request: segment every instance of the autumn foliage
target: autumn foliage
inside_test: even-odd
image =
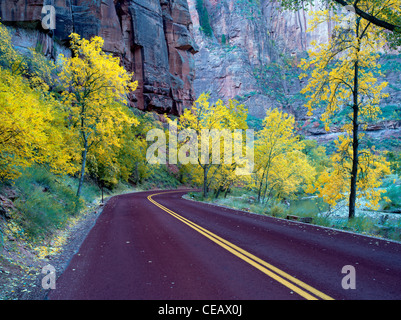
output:
[[[96,153],[96,162],[104,165],[114,161],[113,156],[121,146],[121,138],[125,131],[129,131],[130,126],[139,124],[134,116],[129,114],[124,105],[128,93],[135,90],[138,82],[132,81],[133,75],[128,73],[120,64],[118,58],[106,54],[102,49],[104,41],[101,37],[94,37],[90,40],[82,39],[76,34],[71,34],[71,47],[74,57],[68,58],[61,56],[62,64],[62,70],[59,76],[60,82],[64,89],[62,93],[62,102],[69,116],[68,125],[75,134],[75,140],[81,152],[81,156],[79,160],[81,166],[80,175],[80,181],[77,193],[79,197],[82,188],[88,154]]]
[[[62,122],[66,115],[65,111],[53,92],[49,92],[49,86],[44,79],[49,79],[51,70],[54,66],[51,62],[46,63],[32,51],[33,56],[28,59],[23,59],[21,55],[15,51],[11,44],[11,38],[6,29],[0,24],[0,103],[1,107],[0,118],[0,180],[7,180],[14,179],[20,175],[22,169],[34,163],[47,164],[54,172],[63,173],[74,173],[73,155],[66,147],[69,134]]]
[[[11,42],[11,35],[4,26],[0,24],[0,103],[1,107],[0,120],[0,180],[9,181],[19,177],[25,168],[35,164],[47,165],[52,172],[59,174],[79,174],[80,180],[78,195],[80,195],[86,167],[89,158],[91,174],[103,182],[107,180],[109,184],[121,179],[128,180],[127,170],[131,170],[133,165],[124,158],[126,154],[133,154],[131,146],[135,146],[137,138],[132,135],[132,128],[139,123],[135,116],[127,107],[127,94],[136,89],[137,84],[133,79],[133,75],[125,71],[118,59],[102,51],[103,41],[100,37],[95,37],[90,40],[82,39],[76,34],[71,34],[71,43],[72,57],[59,56],[61,62],[58,66],[33,49],[27,57],[16,51]]]
[[[382,191],[376,189],[380,186],[380,178],[389,171],[387,163],[372,150],[362,145],[363,131],[369,122],[376,121],[380,112],[380,101],[389,95],[382,90],[389,84],[385,81],[379,82],[377,77],[381,75],[378,52],[385,46],[385,35],[382,28],[355,14],[336,8],[331,13],[329,9],[316,12],[309,31],[313,31],[318,25],[330,19],[336,22],[331,39],[326,43],[311,43],[314,47],[309,53],[309,58],[302,61],[301,68],[310,72],[307,85],[301,91],[307,98],[308,115],[311,116],[315,110],[323,110],[320,118],[328,132],[335,114],[344,110],[346,114],[346,121],[342,128],[345,136],[340,136],[336,144],[336,152],[332,157],[332,168],[328,170],[318,179],[316,188],[321,196],[331,204],[335,204],[339,199],[348,198],[349,216],[351,220],[355,215],[355,209],[361,196],[365,195],[370,206],[377,208]],[[373,4],[369,1],[358,1],[358,7],[374,16],[378,16],[387,9],[388,3]],[[307,77],[306,73],[300,77]]]

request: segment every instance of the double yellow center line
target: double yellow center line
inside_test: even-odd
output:
[[[204,228],[185,218],[169,209],[152,199],[152,197],[157,195],[171,192],[162,192],[150,195],[147,198],[149,201],[172,216],[184,223],[193,229],[206,237],[218,245],[259,270],[268,276],[282,284],[306,299],[311,300],[317,300],[320,298],[326,300],[334,300],[331,297],[314,288],[294,277],[274,266],[257,257],[243,249],[224,239]],[[177,190],[172,192],[178,192]]]

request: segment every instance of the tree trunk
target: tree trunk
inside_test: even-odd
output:
[[[208,165],[204,165],[206,166],[203,166],[203,197],[206,198],[207,194],[208,183],[207,182],[207,175],[209,170],[209,166]]]
[[[231,188],[232,187],[227,187],[225,191],[224,198],[226,198],[228,193],[230,192]]]
[[[263,185],[263,182],[265,171],[264,171],[261,178],[259,185],[257,199],[258,203],[262,202],[261,201],[261,193]]]
[[[359,156],[359,142],[358,137],[359,129],[358,116],[359,112],[358,95],[358,74],[359,70],[358,57],[354,67],[354,79],[353,102],[353,122],[352,120],[353,128],[353,140],[352,144],[353,150],[352,160],[351,183],[350,187],[349,206],[349,219],[353,219],[355,216],[355,210],[357,191],[358,168]],[[359,47],[357,51],[359,54]]]
[[[215,196],[216,200],[219,196],[221,191],[225,191],[224,190],[222,186],[219,186],[216,192]]]
[[[84,149],[82,152],[82,162],[80,178],[79,183],[77,194],[78,198],[80,196],[83,184],[85,171],[86,161],[88,149],[88,142],[86,136],[84,139]]]

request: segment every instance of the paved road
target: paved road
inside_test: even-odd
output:
[[[300,223],[256,215],[182,199],[183,191],[151,191],[117,196],[110,199],[78,252],[72,259],[64,273],[57,279],[56,288],[48,295],[49,299],[145,299],[149,300],[186,299],[228,300],[235,299],[257,300],[262,299],[401,299],[401,244]],[[342,273],[342,268],[347,265],[355,269],[355,289],[344,289],[342,283],[352,285],[351,272]]]

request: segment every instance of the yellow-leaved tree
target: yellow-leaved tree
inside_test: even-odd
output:
[[[246,131],[234,131],[248,129],[246,121],[247,115],[247,111],[244,106],[234,100],[230,100],[226,106],[221,99],[214,104],[209,103],[210,98],[209,94],[201,94],[191,108],[184,110],[183,114],[179,117],[178,128],[180,134],[178,138],[179,142],[178,156],[179,160],[184,158],[184,165],[191,166],[192,175],[195,177],[196,182],[203,184],[203,197],[207,196],[211,183],[215,183],[215,188],[226,188],[235,178],[234,176],[238,175],[238,169],[250,164],[242,155],[247,154],[246,149],[245,137]]]
[[[349,174],[352,169],[352,147],[350,135],[340,136],[336,143],[336,151],[331,155],[330,162],[326,169],[318,175],[315,182],[309,185],[309,187],[306,191],[310,193],[316,194],[332,207],[345,198],[350,194]],[[379,201],[383,193],[385,193],[385,189],[380,189],[382,177],[391,173],[389,164],[385,157],[374,153],[368,149],[359,150],[358,165],[359,169],[357,183],[357,191],[358,189],[357,199],[365,199],[367,207],[376,210],[379,208]]]
[[[137,118],[125,111],[128,93],[136,89],[138,83],[132,79],[133,75],[127,72],[120,64],[119,58],[111,56],[102,50],[104,41],[101,37],[95,36],[90,40],[82,39],[79,35],[72,33],[70,37],[71,48],[73,56],[69,58],[61,56],[62,70],[59,75],[60,82],[64,89],[62,98],[69,115],[70,128],[76,131],[76,142],[79,146],[81,151],[81,164],[80,177],[77,195],[81,193],[88,153],[95,149],[103,161],[112,161],[114,149],[120,147],[121,139],[121,134],[126,127],[137,124]]]
[[[153,126],[154,121],[149,113],[145,113],[135,110],[135,115],[140,123],[135,126],[128,124],[121,131],[119,137],[120,140],[118,146],[108,144],[106,140],[100,142],[91,152],[88,156],[87,168],[90,175],[96,182],[103,195],[103,188],[113,189],[120,181],[130,181],[136,184],[148,176],[151,172],[151,168],[146,161],[146,151],[148,146],[145,135],[151,125]],[[131,113],[131,109],[125,111]]]
[[[295,133],[294,127],[295,121],[294,117],[283,112],[277,109],[271,109],[266,112],[266,116],[263,121],[263,128],[256,134],[255,149],[255,162],[254,187],[257,191],[257,201],[263,203],[273,199],[281,199],[289,197],[297,191],[300,186],[308,184],[315,174],[315,170],[310,164],[306,156],[302,151],[304,147],[303,143]]]
[[[67,136],[62,125],[60,126],[60,119],[62,112],[60,104],[50,95],[46,95],[42,92],[31,88],[29,82],[20,75],[14,75],[9,71],[0,67],[0,163],[0,180],[12,180],[19,176],[22,169],[35,163],[42,163],[50,165],[51,169],[59,173],[74,173],[74,167],[71,162],[73,156],[68,152],[64,143]]]
[[[332,35],[328,43],[317,44],[313,43],[314,49],[309,52],[309,59],[301,61],[301,66],[305,71],[310,69],[311,73],[307,84],[301,92],[305,94],[308,100],[305,106],[309,109],[308,116],[316,109],[324,110],[320,117],[328,131],[333,117],[344,109],[346,114],[343,130],[345,136],[338,142],[337,155],[332,158],[334,170],[329,174],[333,181],[329,182],[323,177],[319,180],[321,185],[326,180],[324,185],[319,186],[320,194],[328,194],[321,189],[326,186],[337,196],[331,197],[331,202],[348,197],[350,220],[354,217],[358,191],[371,195],[368,199],[374,205],[379,200],[371,193],[367,193],[368,188],[372,189],[381,184],[377,180],[373,180],[368,184],[359,183],[367,176],[371,178],[379,179],[384,168],[377,166],[377,159],[372,150],[361,149],[361,130],[366,126],[368,122],[376,120],[380,111],[379,104],[381,99],[387,95],[382,92],[388,83],[378,81],[377,77],[380,73],[380,66],[377,61],[379,57],[378,53],[385,45],[385,36],[382,28],[359,16],[340,8],[334,8],[330,11],[326,10],[316,12],[309,31],[314,29],[319,24],[330,19],[336,22]],[[357,1],[359,8],[373,17],[380,15],[387,10],[388,2],[368,1]],[[344,188],[345,180],[348,180],[349,187]],[[372,170],[377,173],[367,173]]]
[[[343,6],[344,8],[353,12],[361,19],[363,19],[376,26],[382,28],[384,36],[388,42],[389,45],[393,50],[401,45],[401,5],[400,0],[388,0],[390,1],[376,0],[361,1],[359,0],[321,0],[317,2],[313,0],[278,0],[285,9],[307,11],[311,6],[315,6],[317,5],[321,7],[330,8]]]
[[[24,58],[16,51],[11,42],[11,35],[7,29],[0,23],[0,180],[12,180],[19,176],[24,168],[36,163],[49,165],[51,170],[58,173],[73,173],[75,168],[72,162],[73,154],[68,148],[69,132],[65,130],[63,121],[65,116],[62,106],[48,89],[48,85],[42,79],[50,79],[49,73],[54,67],[51,62],[46,62],[32,52],[33,56]]]

